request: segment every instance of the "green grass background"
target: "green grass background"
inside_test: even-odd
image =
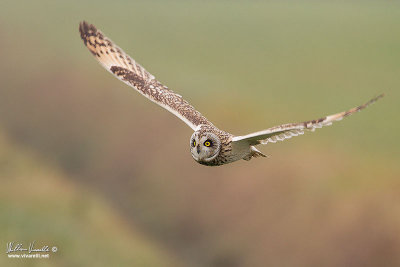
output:
[[[198,266],[393,266],[400,264],[399,169],[400,59],[400,4],[395,1],[61,1],[5,1],[0,2],[0,126],[2,134],[0,175],[1,191],[0,235],[2,244],[15,240],[29,243],[31,239],[57,244],[60,252],[48,260],[11,261],[0,255],[0,264],[64,266],[163,266],[167,265]],[[314,119],[358,105],[383,92],[387,95],[375,105],[328,128],[260,149],[273,157],[211,168],[198,165],[191,158],[188,147],[191,130],[173,116],[145,99],[107,73],[96,63],[79,38],[78,24],[82,19],[93,23],[162,82],[183,96],[217,126],[234,134],[245,134],[279,124]]]

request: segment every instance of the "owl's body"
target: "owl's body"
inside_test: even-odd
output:
[[[217,166],[233,162],[242,159],[249,160],[253,157],[267,157],[259,151],[253,146],[249,146],[248,144],[244,143],[237,143],[233,142],[234,135],[227,132],[221,130],[212,125],[200,125],[193,134],[192,136],[190,145],[193,158],[199,163],[204,165],[211,166]],[[215,154],[215,158],[207,158],[198,157],[197,147],[202,145],[202,142],[198,141],[204,136],[212,135],[212,134],[218,137],[220,144],[215,144],[218,142],[214,142],[215,147],[219,152]],[[193,146],[193,140],[196,140],[196,146]],[[208,137],[205,139],[209,139],[212,137]]]
[[[315,120],[298,123],[285,124],[243,136],[236,136],[217,128],[198,111],[179,95],[175,93],[167,87],[162,84],[152,75],[130,57],[92,25],[82,21],[79,27],[81,37],[85,44],[91,52],[101,64],[106,69],[119,79],[135,89],[144,96],[174,114],[195,131],[190,140],[190,149],[192,156],[198,163],[209,166],[217,166],[233,162],[242,159],[249,160],[253,157],[264,157],[266,156],[255,148],[256,145],[265,144],[272,142],[281,141],[299,135],[303,134],[305,130],[309,130],[313,131],[317,128],[330,125],[335,121],[339,120],[360,110],[379,99],[382,95],[374,98],[365,104],[347,111],[328,116]]]

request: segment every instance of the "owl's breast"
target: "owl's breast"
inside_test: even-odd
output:
[[[228,136],[225,141],[226,142],[222,142],[221,148],[219,153],[217,157],[211,162],[208,162],[207,166],[208,165],[213,166],[217,166],[226,164],[240,160],[247,156],[250,152],[250,148],[249,146],[245,147],[238,147],[232,143],[232,135]]]

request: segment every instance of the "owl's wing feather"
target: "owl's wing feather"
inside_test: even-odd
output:
[[[242,136],[237,136],[233,137],[232,142],[245,142],[250,145],[266,144],[270,142],[273,143],[287,139],[296,136],[304,134],[304,131],[307,130],[313,131],[324,126],[328,126],[332,124],[332,122],[342,120],[343,118],[353,114],[365,108],[376,101],[380,98],[384,96],[384,94],[381,94],[362,105],[351,109],[347,111],[338,113],[315,120],[307,121],[299,123],[295,123],[285,124],[278,126],[272,127],[268,129]]]
[[[198,125],[204,124],[213,125],[204,116],[179,95],[157,81],[154,76],[147,71],[120,48],[113,43],[110,39],[105,36],[93,25],[84,21],[79,24],[79,29],[82,39],[89,50],[105,69],[106,69],[119,79],[135,89],[140,93],[146,97],[169,111],[185,122],[188,126],[195,130]]]

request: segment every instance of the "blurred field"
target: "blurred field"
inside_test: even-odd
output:
[[[0,232],[2,243],[11,242],[22,242],[26,248],[30,242],[36,241],[37,247],[44,245],[55,246],[59,249],[56,253],[50,253],[51,260],[9,259],[4,254],[0,259],[0,266],[119,266],[123,265],[146,266],[175,266],[179,263],[137,232],[133,224],[127,225],[123,218],[113,207],[84,187],[77,186],[74,181],[69,180],[55,168],[42,161],[33,153],[16,145],[1,134],[0,139],[0,172],[2,185],[0,189]]]
[[[252,266],[400,266],[400,177],[398,136],[400,84],[400,3],[388,1],[245,1],[114,1],[78,2],[45,1],[20,3],[6,0],[0,3],[1,62],[0,67],[0,126],[1,134],[0,195],[0,233],[2,244],[14,240],[34,240],[57,244],[61,253],[40,262],[26,261],[20,265],[78,266],[111,266]],[[96,63],[79,38],[78,23],[84,19],[94,24],[164,83],[183,96],[219,127],[235,134],[244,134],[279,124],[313,119],[353,107],[382,92],[387,96],[363,112],[314,133],[260,148],[272,158],[239,162],[216,168],[201,167],[191,159],[188,147],[191,129],[177,119],[116,80]],[[0,258],[0,265],[10,264],[4,253]]]

